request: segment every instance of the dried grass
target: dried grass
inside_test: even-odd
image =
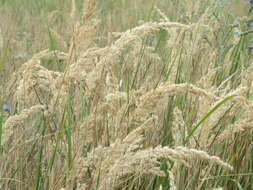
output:
[[[46,49],[34,55],[11,74],[7,89],[6,99],[11,102],[12,110],[7,111],[1,122],[3,122],[1,142],[4,156],[0,161],[3,163],[3,158],[8,158],[6,164],[0,164],[0,178],[10,177],[13,173],[12,169],[20,167],[16,178],[33,189],[40,188],[68,190],[73,189],[97,189],[101,190],[118,189],[145,189],[153,185],[153,189],[195,189],[221,187],[215,189],[226,189],[226,186],[233,187],[228,180],[216,180],[206,183],[202,180],[210,176],[227,174],[231,172],[246,172],[247,168],[238,169],[238,162],[248,162],[250,149],[246,146],[252,142],[244,137],[252,132],[253,103],[252,98],[252,67],[244,66],[233,73],[226,71],[231,68],[233,52],[229,50],[224,57],[224,65],[217,66],[219,51],[216,47],[218,40],[210,34],[211,44],[203,41],[203,32],[215,30],[219,27],[209,8],[203,11],[197,21],[193,14],[203,6],[199,1],[195,5],[192,0],[184,8],[186,12],[183,22],[170,22],[170,17],[158,7],[154,8],[163,21],[149,21],[122,32],[113,33],[103,37],[108,40],[105,46],[100,44],[97,35],[101,28],[102,19],[98,17],[97,4],[95,0],[84,1],[80,22],[75,22],[78,17],[77,1],[72,0],[70,8],[66,14],[66,22],[72,35],[57,31],[57,19],[61,13],[53,12],[48,16],[56,26],[48,29],[57,45],[57,50]],[[21,185],[2,182],[1,188],[22,189]],[[61,69],[44,64],[53,59]],[[229,149],[233,145],[237,152],[233,155]],[[239,179],[242,183],[249,184],[250,179]],[[49,134],[45,132],[48,127],[52,129]],[[0,30],[0,52],[2,50]],[[39,111],[43,112],[43,117],[39,117]],[[16,145],[9,143],[11,139]],[[242,144],[235,145],[242,140]],[[238,43],[233,39],[233,44]],[[164,41],[159,43],[160,38]]]

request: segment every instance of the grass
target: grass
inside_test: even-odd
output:
[[[211,1],[203,0],[178,1],[110,0],[74,0],[68,1],[0,0],[0,105],[4,107],[0,111],[0,189],[21,190],[25,189],[76,190],[92,189],[105,190],[114,189],[139,190],[229,189],[253,189],[252,132],[253,125],[252,56],[252,28],[251,3],[246,1],[232,0]]]

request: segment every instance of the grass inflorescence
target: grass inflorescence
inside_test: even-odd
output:
[[[73,190],[111,190],[116,189],[139,190],[230,189],[253,189],[253,149],[252,145],[253,113],[253,68],[252,64],[253,32],[252,1],[246,1],[232,0],[211,1],[203,0],[176,1],[110,0],[73,0],[69,1],[55,0],[33,0],[13,1],[0,0],[0,103],[1,107],[0,116],[0,189]]]

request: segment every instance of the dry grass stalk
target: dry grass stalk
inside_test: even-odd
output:
[[[158,13],[164,20],[164,21],[169,22],[169,19],[164,12],[163,12],[156,6],[155,5],[155,9]]]
[[[75,22],[76,18],[75,19],[76,13],[76,1],[74,0],[71,1],[71,5],[70,18],[71,18],[73,23]]]
[[[2,31],[0,27],[0,52],[2,53],[4,45],[4,43]]]
[[[184,143],[183,142],[184,138],[188,135],[187,132],[184,120],[183,119],[182,111],[181,111],[178,107],[174,108],[173,113],[174,117],[173,122],[172,135],[173,137],[175,142],[175,146],[179,146]]]
[[[85,0],[84,3],[84,7],[86,7],[86,10],[82,12],[84,12],[82,19],[82,23],[84,24],[88,23],[87,22],[90,18],[95,12],[96,4],[96,0],[88,0],[87,5],[88,3],[87,7],[85,6],[86,2]]]

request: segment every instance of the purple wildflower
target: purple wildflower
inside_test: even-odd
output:
[[[44,100],[40,100],[40,104],[43,105],[45,104],[45,101]]]
[[[6,111],[10,112],[11,109],[9,105],[5,104],[3,104],[2,108],[5,112]]]
[[[44,100],[41,100],[39,101],[41,105],[44,105],[44,107],[47,111],[48,107],[48,106]]]
[[[231,26],[234,27],[238,27],[239,26],[239,22],[238,21],[234,21]]]

